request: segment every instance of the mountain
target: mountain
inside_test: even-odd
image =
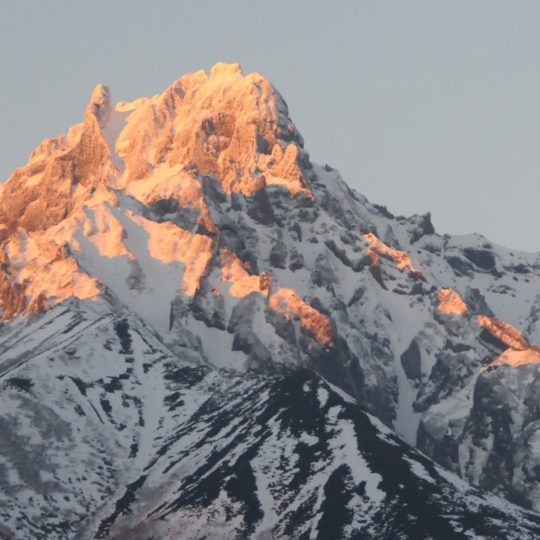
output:
[[[277,90],[260,74],[244,75],[238,65],[217,64],[211,71],[184,75],[160,95],[113,106],[108,88],[95,88],[82,122],[63,135],[44,141],[0,189],[0,402],[0,534],[8,538],[389,538],[539,538],[540,447],[537,378],[540,373],[540,254],[521,253],[497,246],[478,235],[455,237],[436,234],[429,216],[398,217],[349,188],[334,168],[313,164]]]

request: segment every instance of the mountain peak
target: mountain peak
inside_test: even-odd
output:
[[[92,92],[90,100],[90,105],[94,105],[101,108],[110,108],[111,104],[111,95],[109,87],[101,83],[99,83]]]
[[[190,229],[201,227],[203,231],[217,233],[205,191],[208,182],[215,182],[227,196],[236,193],[249,197],[257,195],[259,219],[272,213],[266,193],[268,185],[283,191],[290,197],[302,196],[312,201],[308,177],[311,166],[301,138],[290,118],[284,101],[268,80],[256,73],[244,75],[239,64],[218,63],[208,73],[200,71],[181,77],[160,95],[112,108],[110,88],[99,83],[93,91],[82,122],[71,128],[67,134],[44,141],[32,154],[27,165],[17,170],[3,187],[0,197],[0,239],[6,243],[5,267],[12,265],[9,253],[15,253],[23,265],[33,264],[35,276],[30,280],[11,276],[4,284],[3,317],[8,318],[34,305],[33,312],[42,310],[71,294],[81,297],[73,282],[82,283],[78,266],[69,253],[82,250],[79,236],[92,239],[101,255],[135,258],[125,244],[126,229],[110,209],[118,205],[117,190],[145,207],[163,204],[191,209],[182,218],[182,225],[189,229],[181,233],[177,245],[158,247],[172,253],[201,241],[193,238]],[[156,229],[156,239],[164,227],[148,228],[150,222],[129,217],[149,234]],[[65,262],[53,279],[48,275],[52,262],[60,259]],[[97,294],[93,280],[91,288],[84,284],[82,298]],[[58,250],[60,237],[71,250]],[[206,258],[210,256],[209,245],[205,247]],[[31,284],[44,283],[43,288]]]
[[[109,119],[112,110],[111,95],[109,88],[105,85],[100,83],[96,86],[92,92],[89,104],[88,104],[85,115],[85,121],[88,122],[89,116],[95,116],[98,122],[100,127],[104,127]]]
[[[91,531],[92,538],[148,538],[149,515],[160,539],[162,527],[178,524],[163,537],[199,538],[210,535],[231,538],[341,538],[434,537],[456,538],[484,512],[462,483],[444,480],[433,464],[372,422],[357,406],[363,406],[412,444],[470,482],[540,511],[538,383],[540,364],[540,266],[537,258],[491,245],[481,237],[438,236],[428,216],[397,217],[349,188],[334,168],[312,164],[281,96],[268,80],[257,73],[244,74],[238,64],[218,64],[211,69],[182,76],[159,95],[113,106],[107,86],[95,87],[82,120],[65,134],[43,142],[0,190],[0,426],[7,434],[7,472],[0,480],[0,537],[6,522],[22,538],[24,527],[44,523],[42,533],[24,537],[87,538],[77,530]],[[536,515],[533,536],[489,528],[492,538],[539,538]],[[190,532],[183,529],[198,515],[202,520]],[[467,516],[454,532],[457,510]],[[491,508],[502,524],[510,515]],[[433,525],[441,534],[414,527]]]
[[[239,64],[215,64],[209,74],[200,71],[182,76],[161,95],[129,105],[123,104],[116,111],[126,113],[123,128],[112,143],[125,166],[122,185],[147,178],[157,169],[164,166],[176,167],[218,180],[226,194],[237,192],[251,196],[267,184],[279,184],[286,187],[293,196],[301,192],[309,196],[308,180],[304,169],[311,167],[303,147],[303,140],[288,115],[288,109],[283,99],[267,79],[256,73],[244,75]]]
[[[221,77],[225,77],[244,76],[242,68],[239,63],[230,63],[218,62],[211,67],[210,74],[210,78]]]

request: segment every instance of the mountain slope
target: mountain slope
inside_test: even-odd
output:
[[[473,484],[537,511],[539,448],[535,435],[538,421],[536,381],[540,356],[540,254],[519,253],[493,245],[480,236],[456,237],[436,235],[428,216],[397,217],[350,189],[332,167],[312,164],[280,94],[259,74],[243,75],[238,65],[217,64],[208,75],[203,71],[181,77],[161,95],[112,106],[109,90],[101,85],[94,90],[83,121],[65,135],[45,141],[0,189],[0,312],[4,322],[0,335],[0,374],[8,411],[21,401],[34,411],[36,404],[25,395],[42,386],[44,408],[53,394],[51,374],[28,386],[56,353],[76,359],[72,373],[59,372],[60,387],[69,394],[88,368],[94,375],[77,390],[84,397],[90,387],[109,404],[95,406],[101,425],[85,427],[74,446],[102,452],[104,443],[97,435],[113,405],[103,384],[129,385],[133,397],[118,420],[107,419],[123,435],[117,444],[128,450],[139,436],[146,440],[146,459],[153,459],[148,446],[157,434],[138,424],[148,406],[157,419],[165,414],[168,382],[161,367],[151,376],[143,366],[187,361],[190,370],[207,370],[225,409],[236,381],[255,381],[252,407],[275,381],[284,411],[294,406],[280,384],[312,371],[346,393],[411,444]],[[140,479],[118,473],[125,466],[101,464],[110,476],[103,486],[93,485],[77,501],[82,516],[117,497],[116,491]],[[146,336],[135,351],[127,338],[121,348],[107,348],[123,335],[124,322]],[[104,519],[100,535],[119,527],[138,527],[135,520]],[[36,468],[27,497],[46,484],[47,469]],[[28,435],[38,447],[47,435],[29,420]],[[193,390],[194,404],[212,394],[204,385]],[[4,428],[16,439],[21,428],[11,416]],[[180,440],[170,452],[182,454],[193,442]],[[193,420],[170,417],[171,431]],[[271,444],[271,436],[259,438],[250,433],[256,447]],[[4,457],[25,445],[20,440],[0,453]],[[218,480],[224,485],[234,481],[226,470]],[[327,462],[325,481],[330,479],[334,463]],[[4,469],[13,475],[17,467],[12,463]],[[147,388],[147,376],[158,386]]]
[[[24,329],[32,334],[36,347],[23,364],[5,372],[0,393],[2,444],[1,530],[5,538],[219,538],[474,538],[475,534],[509,538],[533,538],[540,533],[540,519],[494,497],[486,497],[433,464],[356,405],[351,398],[310,371],[287,370],[274,374],[235,376],[170,354],[142,321],[111,306],[72,301],[36,318]],[[28,339],[15,327],[3,330],[2,341],[14,344]]]

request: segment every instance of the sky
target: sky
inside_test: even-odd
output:
[[[527,251],[540,251],[540,1],[456,0],[342,0],[334,2],[315,0],[237,0],[71,1],[5,0],[0,21],[0,180],[6,180],[15,168],[24,164],[33,148],[45,138],[62,133],[81,119],[92,89],[100,82],[109,85],[115,102],[159,93],[184,73],[209,68],[218,61],[240,62],[245,72],[259,71],[273,83],[288,102],[291,117],[302,134],[313,161],[337,168],[347,182],[374,202],[386,205],[394,214],[430,213],[437,232],[455,234],[481,233],[496,243]]]

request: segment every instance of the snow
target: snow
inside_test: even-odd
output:
[[[391,316],[393,332],[394,367],[398,384],[398,400],[394,425],[396,432],[410,444],[415,445],[418,426],[420,419],[420,415],[414,411],[412,405],[416,398],[417,390],[406,375],[401,362],[401,356],[419,332],[422,327],[429,319],[429,315],[423,306],[414,305],[412,299],[408,296],[394,295],[387,291],[380,293]]]
[[[318,390],[317,394],[319,401],[320,407],[322,408],[325,406],[328,399],[329,395],[327,390],[321,387]]]
[[[356,485],[365,482],[365,488],[371,505],[376,505],[382,503],[386,497],[386,493],[380,489],[379,485],[382,481],[382,477],[378,474],[371,471],[365,461],[355,447],[356,436],[352,422],[340,418],[341,406],[332,406],[326,414],[333,432],[331,441],[329,445],[333,452],[335,464],[346,463],[349,467],[352,478]],[[363,511],[369,511],[365,507]]]
[[[124,169],[124,163],[121,157],[118,153],[116,145],[121,133],[125,126],[130,116],[130,112],[113,110],[110,115],[104,128],[102,128],[102,134],[108,146],[112,162],[121,174]]]
[[[148,254],[153,258],[166,264],[181,262],[183,266],[181,289],[187,296],[192,297],[199,288],[201,278],[204,274],[211,258],[212,240],[206,235],[192,233],[170,222],[157,223],[139,216],[128,210],[125,215],[143,229],[148,235]]]
[[[432,476],[420,462],[415,460],[408,457],[403,458],[410,464],[413,474],[431,484],[436,484],[436,479],[432,477]]]
[[[211,364],[221,369],[230,369],[238,371],[243,371],[247,359],[245,354],[241,351],[233,351],[233,343],[234,335],[215,328],[208,327],[204,322],[196,320],[190,317],[186,324],[186,328],[190,330],[195,335],[199,337],[205,356]]]

